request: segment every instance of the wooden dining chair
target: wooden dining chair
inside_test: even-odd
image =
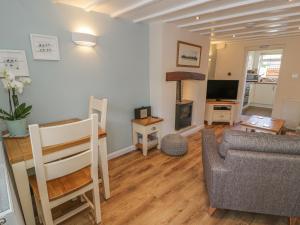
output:
[[[108,99],[106,98],[98,99],[93,96],[90,96],[89,105],[89,115],[93,114],[94,113],[100,113],[100,116],[99,127],[101,127],[101,129],[106,130],[106,121],[107,109]]]
[[[84,210],[90,206],[93,210],[95,220],[97,224],[101,222],[101,216],[100,201],[98,181],[98,114],[92,114],[89,119],[63,125],[47,127],[40,127],[37,125],[30,125],[29,129],[33,154],[33,157],[36,175],[30,177],[30,184],[33,191],[40,220],[46,225],[52,225],[57,224]],[[80,196],[83,202],[79,207],[56,219],[53,219],[51,209],[63,203]],[[43,151],[50,146],[61,146],[62,143],[73,148],[66,148],[48,155],[43,155]],[[90,142],[86,145],[82,145],[81,140],[90,136]],[[93,194],[93,202],[84,194],[91,190]],[[74,148],[76,144],[78,148]]]

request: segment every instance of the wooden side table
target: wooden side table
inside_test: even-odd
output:
[[[150,146],[150,141],[148,141],[149,137],[147,136],[151,135],[155,135],[157,140],[157,142],[156,146],[160,149],[160,141],[161,137],[160,132],[161,128],[161,124],[163,120],[162,118],[152,117],[147,117],[149,118],[141,119],[136,119],[132,120],[132,131],[133,145],[137,146],[135,147],[143,150],[143,155],[146,156],[148,151],[149,147],[153,147],[155,146]],[[140,144],[138,136],[140,135],[142,140]]]

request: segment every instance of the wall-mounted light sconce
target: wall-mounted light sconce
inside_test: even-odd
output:
[[[96,43],[97,36],[90,34],[75,32],[73,32],[72,35],[72,40],[75,44],[83,46],[93,47],[97,44]]]

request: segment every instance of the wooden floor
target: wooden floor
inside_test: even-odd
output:
[[[145,157],[138,151],[136,151],[116,159],[109,161],[109,167],[112,196],[107,202],[101,199],[102,219],[103,219],[101,224],[106,225],[190,225],[284,225],[288,224],[287,218],[275,216],[245,213],[225,210],[219,210],[211,217],[207,214],[208,202],[208,197],[203,180],[203,173],[201,155],[201,137],[200,132],[189,137],[189,150],[188,154],[182,157],[170,157],[163,154],[156,150],[151,150],[149,156]],[[66,225],[85,225],[92,224],[90,218],[88,209],[87,210],[62,223]],[[223,126],[216,126],[216,133],[220,137],[223,130]],[[64,209],[74,205],[74,202],[64,206]],[[60,214],[62,209],[58,209],[55,214]]]

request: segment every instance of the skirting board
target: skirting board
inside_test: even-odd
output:
[[[186,137],[187,136],[188,136],[197,132],[204,128],[204,124],[200,125],[198,125],[194,126],[189,129],[183,131],[179,131],[178,134],[179,134]]]
[[[136,148],[133,144],[132,146],[127,147],[113,152],[108,154],[108,160],[109,160],[119,157],[128,153],[136,150]]]

